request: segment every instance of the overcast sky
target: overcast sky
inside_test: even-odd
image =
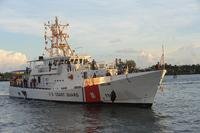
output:
[[[71,47],[79,53],[86,53],[90,55],[98,61],[109,61],[115,58],[134,59],[138,67],[146,67],[156,63],[159,59],[161,55],[162,44],[165,45],[167,63],[172,64],[195,64],[200,63],[200,0],[57,0],[36,0],[32,1],[22,0],[0,0],[0,71],[9,71],[15,69],[19,69],[24,65],[27,60],[33,59],[42,54],[44,47],[44,42],[43,37],[44,29],[43,24],[49,20],[53,20],[55,16],[58,16],[60,21],[70,24],[70,38],[69,42]]]

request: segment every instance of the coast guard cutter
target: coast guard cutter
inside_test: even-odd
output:
[[[103,64],[97,64],[95,60],[92,60],[90,56],[84,55],[80,55],[76,54],[74,50],[71,49],[67,41],[69,36],[65,31],[69,25],[67,24],[63,25],[59,23],[57,17],[56,18],[54,23],[49,22],[43,26],[45,26],[45,33],[44,37],[45,41],[45,54],[41,56],[36,60],[29,61],[30,66],[26,68],[26,69],[23,75],[14,75],[10,82],[10,86],[9,91],[10,97],[15,97],[29,99],[35,99],[55,101],[77,102],[82,103],[102,103],[143,105],[148,107],[152,106],[158,87],[161,83],[166,71],[163,69],[155,71],[141,72],[132,73],[122,72],[119,73],[119,69],[116,64],[112,66]]]

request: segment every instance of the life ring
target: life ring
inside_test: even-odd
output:
[[[111,100],[113,104],[116,98],[116,94],[114,90],[112,90],[111,95],[110,93],[111,96]]]

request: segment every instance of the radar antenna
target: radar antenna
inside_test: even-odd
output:
[[[50,57],[59,56],[70,56],[74,55],[74,53],[72,49],[70,47],[67,41],[69,37],[69,34],[64,32],[64,31],[68,29],[69,25],[70,24],[64,24],[66,25],[60,24],[59,25],[58,19],[59,18],[55,17],[55,22],[53,23],[52,24],[49,20],[47,24],[46,23],[44,24],[45,30],[44,36],[45,44],[45,50],[48,54]]]

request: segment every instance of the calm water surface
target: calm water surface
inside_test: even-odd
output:
[[[4,133],[41,132],[55,133],[56,132],[120,132],[169,132],[193,132],[200,133],[200,75],[189,75],[187,76],[179,76],[175,79],[171,76],[166,76],[164,84],[164,89],[159,89],[152,109],[145,109],[127,106],[97,105],[66,104],[66,103],[51,102],[31,100],[17,99],[9,98],[8,93],[9,82],[0,82],[0,132]]]

